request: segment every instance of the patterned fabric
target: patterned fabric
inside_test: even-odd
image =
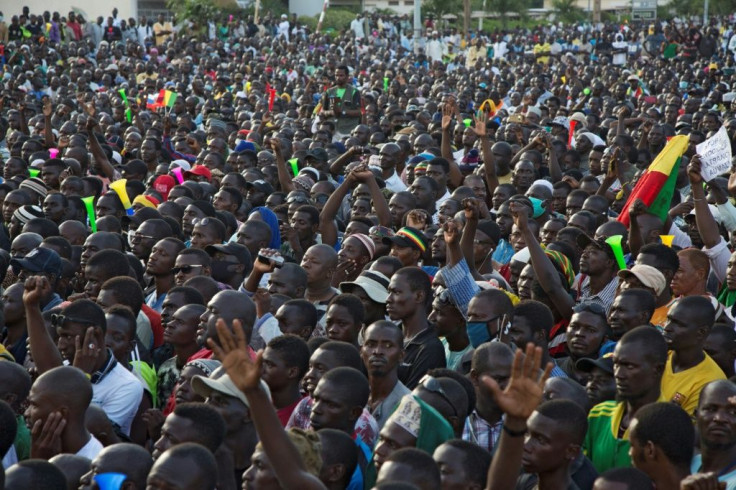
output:
[[[494,424],[490,424],[481,417],[475,409],[466,420],[463,430],[462,439],[474,443],[492,454],[495,448],[501,433],[503,422],[503,418]]]
[[[379,429],[375,420],[371,414],[364,408],[361,416],[356,422],[353,437],[358,437],[362,441],[370,448],[374,448],[378,438]],[[286,426],[287,430],[293,427],[301,428],[305,430],[310,427],[310,419],[311,411],[314,401],[310,396],[302,399],[294,410]]]

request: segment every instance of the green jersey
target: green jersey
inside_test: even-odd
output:
[[[609,469],[619,467],[628,467],[632,466],[629,454],[630,445],[628,429],[619,437],[619,430],[626,404],[613,401],[607,401],[596,405],[588,414],[588,430],[583,444],[584,452],[600,474]]]

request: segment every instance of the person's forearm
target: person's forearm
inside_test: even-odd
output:
[[[369,179],[367,183],[368,184],[375,212],[381,226],[391,227],[391,217],[387,202],[378,185],[375,179]]]
[[[337,242],[337,229],[334,220],[341,205],[351,186],[351,180],[347,177],[329,197],[320,213],[319,228],[322,238],[322,242],[326,244],[333,245]]]
[[[487,134],[486,137],[482,138],[481,145],[483,156],[483,164],[485,177],[485,181],[488,187],[487,196],[491,197],[499,184],[495,164],[495,160],[491,148],[490,139]]]
[[[495,455],[489,468],[486,486],[486,490],[513,490],[516,486],[521,467],[524,442],[524,436],[512,436],[502,429]],[[520,432],[526,429],[526,421],[522,420],[508,418],[502,422],[507,428],[515,432]]]
[[[111,183],[114,179],[114,169],[96,138],[93,131],[88,131],[88,138],[90,150],[94,158],[96,165],[108,179]]]
[[[699,183],[691,185],[691,190],[695,207],[695,213],[697,228],[706,248],[713,248],[720,242],[721,238],[719,231],[718,225],[713,216],[708,205],[702,184]]]
[[[549,166],[550,176],[554,184],[562,180],[562,172],[554,149],[550,148],[548,152],[549,156]]]
[[[474,244],[478,221],[475,217],[467,220],[462,232],[459,245],[462,256],[458,256],[452,265],[453,265],[459,262],[461,258],[465,258],[472,276],[480,275],[476,268],[474,253]]]
[[[447,130],[442,129],[441,146],[441,156],[449,161],[454,159],[452,154],[451,141],[451,133]]]
[[[354,154],[352,150],[348,150],[335,160],[329,168],[330,172],[333,176],[337,176],[341,175],[344,171],[345,166],[353,161]]]
[[[629,235],[628,239],[629,243],[629,247],[632,257],[636,257],[639,253],[639,249],[644,245],[643,242],[640,229],[637,221],[636,216],[630,216],[630,220]],[[629,212],[625,208],[622,212]]]
[[[260,282],[263,276],[262,272],[254,268],[249,275],[245,280],[243,284],[244,289],[249,292],[254,293],[257,291]]]
[[[281,187],[281,191],[288,194],[290,192],[294,190],[294,185],[292,180],[293,176],[290,176],[283,157],[278,153],[275,158],[277,168],[278,176],[279,183]]]
[[[32,308],[25,308],[31,356],[34,362],[39,374],[41,374],[53,368],[63,365],[63,360],[46,327],[41,311],[37,306]]]
[[[567,319],[571,318],[573,312],[572,309],[575,303],[561,283],[559,273],[529,228],[522,231],[525,242],[530,253],[530,260],[536,277],[539,283],[548,295],[562,317]]]
[[[55,145],[55,141],[52,129],[51,116],[44,116],[44,136],[46,148],[53,148]]]

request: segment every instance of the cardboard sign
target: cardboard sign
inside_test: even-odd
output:
[[[725,127],[721,127],[719,131],[712,137],[701,143],[696,146],[697,153],[700,157],[702,163],[701,170],[701,174],[704,181],[708,182],[716,177],[729,172],[731,169],[731,162],[732,154],[730,141]]]

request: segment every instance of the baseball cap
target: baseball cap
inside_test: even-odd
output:
[[[194,376],[192,380],[192,387],[197,394],[206,398],[210,396],[213,392],[217,392],[235,398],[239,400],[248,407],[249,404],[243,392],[237,388],[228,375],[226,374],[216,379],[210,378],[199,375]],[[270,400],[270,390],[263,380],[260,381],[261,388],[265,390]]]
[[[424,253],[427,248],[427,240],[423,233],[415,228],[411,227],[404,227],[399,230],[396,233],[393,237],[383,237],[382,242],[387,245],[397,245],[401,247],[411,247]]]
[[[628,76],[627,81],[639,81],[640,79],[636,74],[632,74]]]
[[[388,296],[388,291],[389,279],[381,273],[376,271],[368,270],[363,272],[353,281],[339,283],[339,288],[342,293],[351,293],[355,287],[362,288],[372,301],[379,303],[385,304]]]
[[[205,248],[205,251],[212,256],[216,254],[214,253],[220,252],[227,255],[231,255],[237,258],[240,263],[248,266],[252,266],[252,258],[250,252],[247,247],[235,242],[230,242],[226,244],[220,244],[210,245]]]
[[[252,182],[246,182],[245,187],[249,189],[254,188],[260,192],[263,192],[267,194],[270,194],[274,192],[272,185],[264,180],[260,179]]]
[[[177,160],[173,160],[169,166],[170,170],[176,167],[178,167],[182,169],[182,171],[187,171],[191,169],[191,164],[187,160],[181,159],[175,159]]]
[[[54,250],[40,247],[33,250],[23,258],[15,258],[11,259],[10,264],[17,276],[21,269],[32,272],[39,273],[59,274],[61,269],[61,258]]]
[[[613,353],[607,353],[597,359],[587,358],[582,358],[577,361],[575,365],[576,368],[581,371],[587,373],[591,372],[594,368],[598,368],[610,374],[613,374]]]
[[[593,245],[607,253],[611,258],[615,258],[615,256],[612,247],[603,239],[599,239],[597,240],[584,233],[577,237],[576,241],[581,250],[585,249],[589,245]]]
[[[562,116],[556,116],[552,121],[550,124],[559,126],[563,127],[567,130],[569,130],[570,125],[569,121],[566,117]]]
[[[139,226],[144,222],[149,219],[162,219],[161,215],[156,209],[148,207],[143,207],[135,212],[132,216],[123,216],[121,219],[121,224],[125,225],[136,224],[134,225]]]
[[[329,158],[327,152],[322,148],[315,148],[310,150],[306,153],[305,158],[313,158],[321,162],[327,162]]]
[[[666,286],[666,279],[660,271],[654,267],[642,264],[636,264],[631,269],[621,270],[618,273],[619,278],[624,279],[634,276],[645,286],[654,290],[656,295],[660,295],[664,290]]]
[[[194,175],[206,177],[207,181],[211,181],[211,170],[203,165],[195,165],[189,170],[184,172],[185,178]]]
[[[120,167],[120,170],[123,175],[128,174],[139,174],[146,175],[148,171],[146,164],[140,160],[133,160],[128,163]]]

